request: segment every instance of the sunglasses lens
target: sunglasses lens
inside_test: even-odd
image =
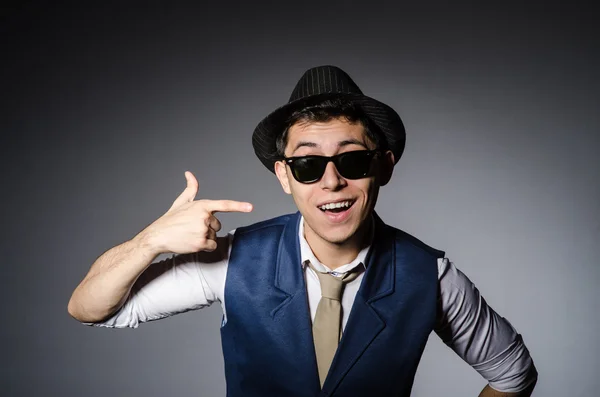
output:
[[[320,179],[323,174],[325,168],[324,166],[325,162],[322,158],[314,157],[307,156],[302,158],[295,159],[291,168],[295,178],[299,181],[304,183],[316,181],[316,180]]]
[[[369,172],[373,155],[373,153],[368,151],[356,151],[346,153],[338,157],[338,160],[336,166],[339,172],[344,178],[351,179],[359,179],[365,177]]]
[[[366,177],[369,173],[371,165],[371,161],[375,155],[374,151],[355,151],[345,153],[331,157],[313,156],[298,157],[289,160],[288,163],[296,180],[302,183],[312,183],[318,181],[323,175],[329,160],[333,160],[336,168],[342,177],[349,179],[358,179]]]

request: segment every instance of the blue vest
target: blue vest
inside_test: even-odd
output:
[[[376,214],[374,239],[367,260],[367,268],[354,302],[339,346],[322,389],[319,381],[305,281],[301,265],[298,232],[300,213],[294,213],[237,229],[229,262],[225,288],[226,323],[221,329],[228,397],[251,397],[280,396],[284,397],[347,396],[409,396],[418,364],[436,318],[438,286],[437,258],[443,257],[444,253],[429,247],[410,235],[384,224]]]

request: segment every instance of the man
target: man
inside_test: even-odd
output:
[[[296,86],[288,103],[264,118],[254,130],[253,145],[258,158],[277,177],[284,191],[292,196],[299,211],[238,229],[221,238],[216,235],[222,226],[214,214],[219,211],[251,212],[252,204],[226,200],[194,200],[198,189],[196,178],[187,171],[187,187],[168,211],[134,238],[108,251],[98,258],[69,301],[69,313],[81,322],[95,326],[127,327],[220,302],[224,313],[221,331],[228,396],[409,396],[418,364],[430,332],[434,331],[460,356],[490,382],[479,396],[530,396],[538,374],[520,336],[511,325],[488,306],[472,283],[444,255],[408,234],[385,224],[374,211],[379,189],[391,179],[393,168],[404,150],[405,132],[399,115],[387,105],[364,95],[346,73],[332,65],[308,69]],[[152,264],[158,253],[173,252],[173,258]]]

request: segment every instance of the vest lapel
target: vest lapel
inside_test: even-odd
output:
[[[395,258],[394,235],[377,215],[373,213],[375,220],[375,231],[372,248],[367,261],[367,268],[351,310],[348,321],[328,375],[323,386],[323,391],[327,396],[334,391],[337,386],[371,343],[386,326],[385,322],[375,309],[374,305],[377,300],[394,293],[395,271]]]
[[[293,346],[297,354],[294,354],[294,360],[301,372],[305,371],[310,374],[308,388],[314,389],[316,395],[320,390],[319,378],[312,332],[312,325],[309,310],[306,286],[302,268],[298,235],[299,222],[301,218],[300,213],[298,212],[291,216],[284,228],[279,246],[274,283],[275,287],[283,292],[283,299],[270,311],[273,319],[285,328],[286,342]]]

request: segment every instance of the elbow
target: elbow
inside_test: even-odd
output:
[[[76,320],[80,322],[89,322],[86,316],[86,312],[84,303],[82,302],[80,289],[81,287],[81,283],[73,292],[69,300],[67,307],[67,311],[70,316]]]
[[[81,307],[81,304],[72,296],[68,303],[67,310],[69,315],[76,320],[83,323],[84,322],[94,322],[94,321],[85,316],[84,312]]]
[[[530,397],[537,383],[537,372],[535,372],[535,377],[532,381],[529,386],[528,386],[523,390],[515,394],[516,396],[521,397]],[[512,395],[514,394],[509,394]]]
[[[527,385],[524,389],[514,395],[520,397],[530,397],[537,383],[538,379],[538,372],[532,360],[531,363],[526,374],[526,383]]]
[[[106,312],[95,312],[88,309],[86,305],[79,301],[74,293],[70,299],[67,306],[67,310],[70,316],[76,320],[82,323],[91,323],[100,322],[109,317],[110,313]]]
[[[527,357],[528,365],[527,364],[524,378],[527,385],[527,387],[523,395],[529,396],[535,387],[537,383],[538,379],[538,372],[533,360],[529,354]]]
[[[69,301],[67,306],[67,310],[70,316],[79,321],[81,321],[80,316],[79,310],[79,306],[75,297],[75,293],[74,291]]]
[[[531,366],[529,370],[529,374],[528,378],[530,379],[531,383],[527,388],[526,391],[530,393],[533,391],[538,381],[538,372],[533,362],[532,362]]]

